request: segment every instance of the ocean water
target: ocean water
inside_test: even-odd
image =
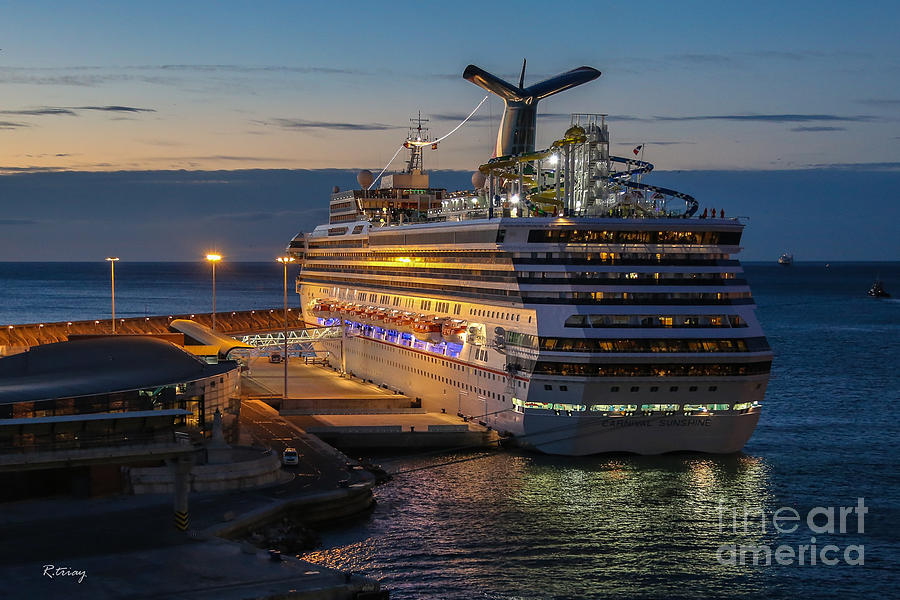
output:
[[[111,312],[111,283],[109,262],[62,263],[56,262],[0,263],[0,325],[110,318]],[[185,263],[119,262],[115,266],[116,294],[116,315],[121,318],[173,314],[207,313],[212,311],[212,276],[210,264],[203,262]],[[278,263],[233,263],[222,261],[216,266],[216,310],[224,311],[279,307],[283,305],[283,266]],[[288,300],[291,305],[298,305],[298,295],[291,293],[297,268],[290,266],[288,274]]]
[[[744,265],[758,304],[758,314],[776,356],[761,422],[743,453],[731,456],[675,455],[652,457],[616,455],[581,458],[552,457],[526,452],[477,452],[380,458],[390,470],[406,471],[376,490],[378,504],[371,515],[324,534],[324,548],[305,558],[379,578],[396,599],[433,598],[539,599],[551,598],[802,598],[895,597],[900,586],[900,465],[896,454],[900,433],[900,300],[875,300],[864,294],[877,275],[900,297],[900,264],[836,264]],[[782,549],[783,564],[753,565],[753,556],[764,549],[792,548],[794,560]],[[863,497],[862,531],[856,513],[845,512],[845,533],[840,530],[840,507],[855,507]],[[828,531],[827,510],[834,509],[833,534]],[[831,545],[824,557],[839,564],[821,564],[821,548]],[[781,508],[779,524],[777,531],[771,517]],[[811,564],[810,547],[815,545],[816,564]],[[811,511],[817,532],[806,523]]]
[[[580,458],[551,457],[522,451],[463,452],[378,458],[387,468],[403,472],[376,490],[377,508],[370,514],[323,533],[324,547],[305,558],[378,578],[395,599],[442,598],[530,599],[559,598],[796,598],[895,597],[900,586],[900,462],[897,458],[900,397],[900,263],[800,263],[790,268],[752,263],[745,266],[765,332],[776,354],[761,423],[742,454],[729,456],[677,455],[650,457],[615,455]],[[108,263],[0,263],[0,324],[103,317],[109,314]],[[117,268],[117,313],[126,316],[198,312],[212,309],[209,265],[181,263],[118,263]],[[282,266],[268,263],[222,263],[217,269],[217,308],[227,310],[280,306],[282,299]],[[795,555],[787,564],[753,565],[753,552],[730,556],[731,544],[754,549],[788,547]],[[896,299],[868,299],[865,290],[879,276]],[[845,514],[845,532],[840,531],[840,507],[856,507],[861,497],[865,507],[861,532],[856,512]],[[779,521],[779,532],[771,520],[777,510],[796,509],[800,522]],[[816,545],[817,564],[811,564],[809,547],[799,562],[800,546]],[[821,564],[821,548],[831,545],[825,559],[837,558],[838,565]],[[823,533],[812,532],[805,518],[819,507],[813,522]],[[827,511],[834,508],[834,532],[827,531]]]

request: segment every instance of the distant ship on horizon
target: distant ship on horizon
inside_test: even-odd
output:
[[[785,252],[782,253],[777,262],[781,265],[786,266],[791,266],[793,263],[793,258],[794,258],[792,253]]]

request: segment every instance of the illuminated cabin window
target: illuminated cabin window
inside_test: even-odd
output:
[[[730,409],[730,404],[685,404],[683,408],[685,413],[692,412],[705,412],[726,411]]]
[[[631,413],[636,411],[638,407],[637,405],[613,405],[597,404],[590,406],[590,411],[594,412],[615,413]]]
[[[586,410],[586,406],[581,404],[554,403],[551,407],[555,410],[565,411],[572,412],[580,412]]]
[[[685,377],[720,376],[742,376],[769,373],[771,366],[771,361],[744,363],[631,363],[623,364],[569,363],[550,361],[538,361],[533,368],[536,375],[554,375],[575,377]],[[677,387],[673,386],[669,391],[677,391]]]
[[[641,410],[647,412],[672,412],[677,411],[681,408],[679,404],[641,404]]]
[[[748,402],[744,403],[739,403],[734,405],[734,410],[737,411],[746,410],[752,407],[754,403]]]

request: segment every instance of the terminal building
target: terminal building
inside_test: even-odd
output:
[[[152,337],[128,335],[80,339],[32,347],[24,353],[0,358],[0,500],[63,493],[93,495],[122,490],[121,467],[132,465],[150,466],[185,450],[184,442],[210,436],[215,412],[221,413],[225,440],[236,442],[240,407],[240,380],[238,363],[233,360],[204,360],[173,343]]]

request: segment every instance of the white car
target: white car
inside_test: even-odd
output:
[[[300,454],[294,447],[289,447],[284,450],[282,457],[282,463],[285,465],[298,465],[300,458]]]

